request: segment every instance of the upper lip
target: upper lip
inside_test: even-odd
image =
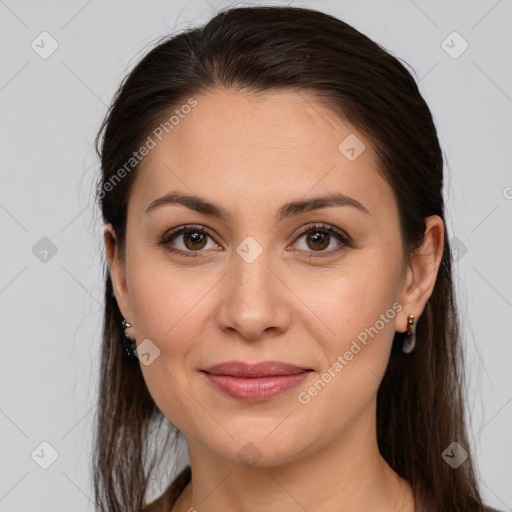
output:
[[[293,375],[312,370],[307,368],[276,361],[266,361],[255,364],[251,364],[235,361],[227,361],[202,370],[208,374],[234,376],[243,378],[272,376]]]

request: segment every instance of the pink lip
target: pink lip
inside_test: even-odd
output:
[[[254,365],[233,361],[213,366],[203,371],[214,387],[234,398],[250,401],[259,401],[271,398],[298,385],[312,370],[288,364],[273,361],[263,362]]]

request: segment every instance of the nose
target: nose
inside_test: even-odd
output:
[[[221,330],[231,333],[237,332],[243,339],[255,340],[267,335],[276,335],[281,334],[289,328],[291,317],[291,309],[290,296],[293,295],[283,282],[282,278],[278,277],[275,269],[271,268],[271,263],[265,251],[255,260],[249,263],[237,254],[234,255],[234,262],[231,270],[224,280],[220,303],[217,312],[217,324]]]

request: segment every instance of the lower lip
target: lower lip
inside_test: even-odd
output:
[[[309,370],[298,374],[292,375],[272,376],[253,378],[244,378],[222,375],[205,374],[215,388],[228,395],[234,398],[249,401],[260,401],[269,399],[295,387],[309,375]]]

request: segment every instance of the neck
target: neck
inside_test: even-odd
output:
[[[282,512],[295,512],[300,509],[318,512],[374,510],[381,512],[414,512],[415,506],[411,485],[396,474],[380,455],[376,441],[375,406],[374,402],[368,410],[366,418],[362,417],[332,442],[323,446],[316,445],[311,447],[311,453],[305,454],[281,465],[263,468],[247,467],[220,457],[193,440],[187,439],[192,475],[192,479],[174,506],[173,512],[182,512],[193,510],[200,512],[210,512],[220,510],[231,512],[243,510],[247,512],[260,512],[278,509]]]

